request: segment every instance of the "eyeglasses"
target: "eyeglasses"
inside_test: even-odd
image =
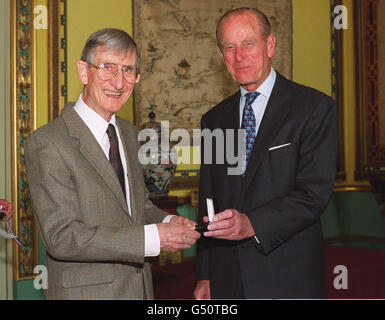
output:
[[[138,70],[135,66],[131,66],[125,65],[121,67],[119,67],[114,63],[104,63],[98,66],[86,61],[86,63],[95,68],[98,69],[97,74],[98,78],[104,81],[106,81],[110,80],[116,76],[118,74],[119,70],[122,70],[123,76],[126,81],[131,84],[135,84],[136,82]]]

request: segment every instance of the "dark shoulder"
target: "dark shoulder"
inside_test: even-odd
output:
[[[208,111],[202,116],[202,120],[205,120],[216,119],[225,112],[231,111],[230,110],[235,107],[238,108],[239,106],[240,93],[238,90],[237,92],[221,101],[215,106]]]
[[[295,82],[284,77],[277,72],[276,86],[279,86],[279,90],[282,91],[288,92],[291,96],[294,105],[308,105],[306,106],[314,105],[318,105],[318,104],[331,106],[335,105],[335,101],[331,97],[324,93],[314,88]]]

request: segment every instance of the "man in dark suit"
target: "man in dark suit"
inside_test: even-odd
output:
[[[242,163],[243,169],[239,175],[228,174],[234,166],[228,162],[216,164],[216,146],[210,151],[205,150],[205,139],[202,140],[202,157],[200,177],[200,218],[207,222],[206,198],[214,198],[217,213],[198,245],[195,299],[226,298],[325,298],[324,264],[320,216],[328,204],[335,178],[337,158],[337,111],[335,103],[331,98],[313,89],[289,81],[272,68],[271,63],[275,48],[275,37],[271,32],[268,20],[262,12],[248,8],[240,8],[231,11],[222,16],[217,25],[217,39],[223,60],[230,74],[241,85],[241,90],[223,101],[204,115],[201,122],[202,130],[246,129],[246,150]],[[235,137],[234,141],[225,141],[224,147],[239,140]],[[214,159],[212,164],[204,161],[210,158]]]

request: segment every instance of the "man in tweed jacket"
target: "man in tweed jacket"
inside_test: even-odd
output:
[[[77,62],[79,78],[84,85],[84,91],[74,106],[66,106],[59,117],[31,134],[26,143],[25,156],[28,179],[35,216],[43,242],[47,250],[48,288],[44,293],[46,299],[152,299],[153,295],[150,265],[145,258],[158,255],[160,251],[175,251],[190,247],[200,235],[194,230],[194,223],[184,217],[170,216],[149,202],[138,157],[137,129],[129,123],[115,116],[130,96],[140,77],[139,68],[139,54],[135,43],[126,32],[115,29],[103,29],[90,36],[85,45],[81,60]],[[116,132],[123,171],[121,184],[109,161],[110,141],[106,131],[111,125]]]

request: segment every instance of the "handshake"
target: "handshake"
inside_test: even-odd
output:
[[[208,225],[197,227],[196,223],[186,218],[179,216],[174,216],[170,219],[170,223],[163,223],[157,224],[160,240],[160,250],[163,251],[174,252],[183,249],[188,249],[199,239],[201,233],[207,237],[229,240],[241,240],[255,236],[255,232],[247,215],[234,209],[227,209],[215,215],[214,207],[212,199],[207,199],[207,204],[208,216],[203,217],[203,222]]]
[[[160,251],[175,252],[179,250],[186,249],[190,248],[200,237],[200,233],[195,231],[196,223],[192,221],[187,218],[180,216],[173,216],[168,223],[158,223],[157,226],[159,234],[160,242]]]

